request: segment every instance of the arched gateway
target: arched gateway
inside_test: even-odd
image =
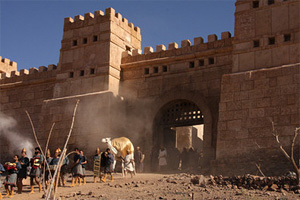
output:
[[[168,103],[161,108],[155,119],[154,126],[154,132],[153,143],[157,145],[162,145],[168,148],[172,148],[176,147],[180,150],[185,147],[186,148],[190,148],[192,147],[197,150],[202,151],[202,141],[201,144],[196,144],[194,140],[196,139],[203,141],[203,130],[204,118],[203,114],[196,104],[187,100],[175,100]]]
[[[216,138],[212,130],[212,117],[208,105],[200,92],[194,91],[177,91],[171,91],[161,96],[156,101],[157,109],[152,112],[155,112],[153,122],[153,141],[153,146],[157,148],[162,145],[169,149],[178,148],[181,152],[184,147],[188,148],[192,147],[199,152],[203,152],[203,162],[206,166],[210,160],[215,160],[215,142]]]

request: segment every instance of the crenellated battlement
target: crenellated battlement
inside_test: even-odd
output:
[[[193,45],[190,40],[186,39],[181,41],[181,47],[175,42],[169,44],[167,49],[165,45],[160,44],[156,46],[156,52],[151,46],[145,47],[143,53],[141,49],[135,49],[131,52],[127,51],[123,53],[123,64],[132,62],[145,60],[172,56],[176,56],[198,52],[202,52],[210,50],[218,49],[226,47],[232,47],[232,43],[233,39],[230,32],[222,32],[219,40],[216,34],[212,34],[207,36],[207,42],[205,43],[203,38],[201,37],[194,38]]]
[[[2,58],[0,55],[0,61],[1,59],[0,66],[0,72],[1,74],[3,73],[7,74],[5,73],[11,73],[12,71],[16,71],[17,69],[17,63],[7,58]],[[2,78],[3,75],[1,75]]]
[[[94,14],[92,13],[85,13],[84,16],[80,15],[75,16],[74,19],[70,17],[65,18],[64,21],[64,31],[81,28],[93,25],[110,21],[116,21],[123,27],[129,31],[131,29],[139,34],[140,34],[140,28],[136,26],[135,27],[133,23],[128,23],[128,19],[121,17],[123,16],[119,13],[115,13],[115,10],[112,8],[107,8],[104,12],[100,10],[94,12]]]
[[[11,60],[7,58],[3,58],[0,56],[1,63],[3,63],[13,67],[17,67],[17,63],[13,61],[9,61]]]
[[[17,77],[22,77],[27,76],[30,78],[26,80],[33,80],[39,78],[39,74],[41,74],[44,72],[48,72],[53,73],[51,72],[57,69],[57,66],[53,64],[50,65],[47,66],[49,67],[41,66],[37,68],[33,67],[28,69],[30,70],[25,69],[21,69],[20,71],[15,70],[8,72],[4,72],[0,73],[0,80],[7,79],[11,79]],[[10,80],[10,82],[14,81],[15,80]],[[31,76],[34,75],[35,73],[35,76]],[[41,77],[45,78],[44,76]],[[37,77],[36,75],[37,73]],[[45,76],[47,76],[46,74]],[[18,81],[17,79],[16,81]]]

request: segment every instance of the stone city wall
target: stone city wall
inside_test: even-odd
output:
[[[219,115],[217,145],[217,163],[221,164],[217,169],[221,169],[223,165],[234,165],[240,170],[235,173],[254,173],[256,169],[255,163],[261,163],[267,174],[272,174],[285,173],[291,166],[280,150],[272,134],[272,126],[271,121],[273,121],[280,136],[279,138],[287,152],[290,152],[290,146],[294,133],[295,127],[299,126],[300,118],[300,81],[300,64],[294,64],[292,65],[287,65],[266,69],[257,70],[233,74],[228,74],[223,76],[222,83],[221,98],[219,106]],[[299,154],[297,149],[295,154]]]

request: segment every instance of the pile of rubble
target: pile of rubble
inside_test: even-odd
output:
[[[267,191],[276,191],[281,192],[282,190],[289,191],[293,191],[296,193],[300,193],[300,190],[298,190],[296,177],[294,176],[267,177],[264,177],[252,175],[247,174],[247,175],[242,176],[224,177],[222,175],[218,176],[212,176],[212,175],[208,178],[206,178],[202,175],[191,177],[191,181],[194,185],[198,184],[203,187],[207,185],[222,186],[227,187],[231,189],[239,189],[243,188],[251,190],[257,189]]]

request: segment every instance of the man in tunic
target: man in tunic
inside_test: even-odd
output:
[[[72,167],[71,166],[73,176],[72,178],[72,182],[71,187],[74,187],[79,181],[79,185],[81,185],[81,179],[80,179],[82,176],[83,175],[82,170],[81,160],[82,158],[80,154],[80,152],[78,148],[75,148],[75,151],[76,153],[74,157],[74,163]]]
[[[94,178],[94,183],[95,183],[98,181],[96,180],[98,176],[101,180],[101,170],[100,172],[101,164],[101,157],[100,150],[98,147],[96,150],[96,153],[93,158],[94,164],[93,170],[94,174],[93,176]]]
[[[82,174],[83,184],[84,186],[86,183],[85,177],[86,173],[86,170],[87,158],[84,154],[84,153],[81,149],[80,153],[82,157],[81,160],[82,170],[83,176]]]
[[[166,149],[162,146],[161,145],[159,152],[159,157],[158,155],[159,163],[159,171],[164,170],[165,170],[165,168],[167,165],[167,153]]]
[[[5,166],[7,171],[8,171],[8,177],[7,175],[4,185],[5,183],[5,188],[7,193],[6,196],[14,197],[14,187],[16,187],[17,183],[17,175],[20,169],[21,169],[21,165],[18,160],[19,159],[18,155],[15,155],[13,159],[14,159],[14,162],[10,163],[7,163],[3,166]],[[9,191],[9,187],[10,185],[10,189]]]
[[[139,173],[143,172],[143,163],[145,156],[140,149],[139,145],[138,147],[137,145],[135,153],[134,158],[136,169],[137,172]]]
[[[104,182],[106,182],[107,174],[110,174],[111,178],[112,183],[113,182],[113,178],[112,174],[113,170],[114,156],[112,154],[110,149],[108,148],[107,147],[105,154],[105,162],[104,177],[101,181]]]
[[[5,170],[2,164],[0,162],[0,188],[2,188],[2,184],[1,179],[2,173],[6,171]],[[0,199],[2,199],[2,194],[0,191]]]
[[[124,159],[124,164],[125,178],[126,176],[128,171],[131,175],[131,179],[133,177],[134,169],[134,162],[133,155],[129,152],[131,151],[127,150],[127,154]]]
[[[18,192],[20,195],[22,192],[23,184],[22,180],[27,178],[27,168],[29,165],[29,159],[26,155],[26,150],[24,147],[21,152],[21,158],[19,159],[19,163],[20,163],[22,168],[19,171],[17,180]]]
[[[41,154],[41,151],[39,147],[36,147],[35,150],[35,154],[31,160],[31,165],[30,178],[31,194],[34,193],[34,180],[39,187],[39,192],[43,191],[42,190],[42,184],[41,184],[39,179],[41,176],[41,167],[44,162],[44,158]]]

